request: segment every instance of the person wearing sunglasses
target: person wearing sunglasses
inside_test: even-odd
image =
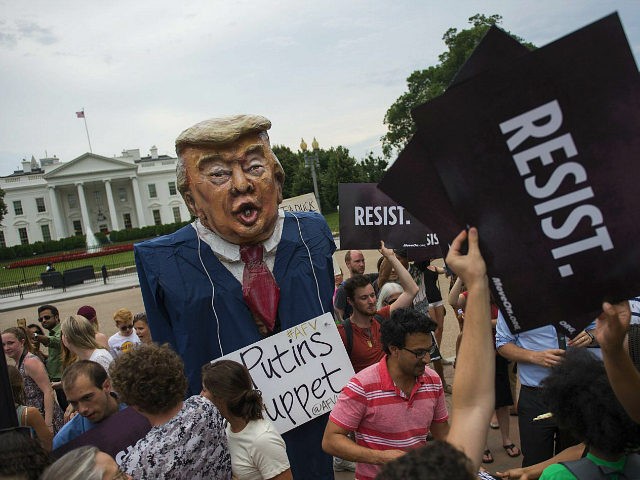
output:
[[[46,363],[46,368],[48,376],[53,385],[58,402],[63,410],[68,406],[67,402],[59,383],[61,378],[63,369],[62,362],[62,354],[61,331],[59,315],[58,309],[52,305],[43,305],[38,308],[38,319],[42,326],[49,331],[49,335],[35,335],[31,338],[37,341],[48,348],[48,357]]]
[[[122,307],[114,313],[113,318],[119,331],[110,337],[108,341],[109,345],[109,349],[113,357],[116,358],[123,353],[132,349],[141,342],[134,329],[133,322],[133,315],[131,311]]]
[[[394,309],[390,318],[383,321],[381,327],[382,346],[385,354],[381,360],[356,374],[343,389],[332,411],[324,433],[322,446],[327,453],[356,463],[356,478],[364,480],[374,478],[383,464],[405,454],[408,450],[425,445],[428,432],[437,440],[445,440],[449,430],[448,415],[442,383],[436,372],[427,367],[436,348],[431,334],[437,325],[424,314],[409,307]],[[355,431],[355,442],[348,437],[350,431]]]

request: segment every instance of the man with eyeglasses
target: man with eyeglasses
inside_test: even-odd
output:
[[[445,440],[449,431],[448,416],[443,387],[438,374],[427,367],[435,347],[431,334],[437,325],[424,314],[409,308],[394,309],[390,318],[383,322],[381,328],[381,338],[385,356],[377,363],[357,373],[343,389],[330,415],[323,438],[323,449],[329,454],[357,462],[356,476],[359,480],[374,479],[379,470],[379,466],[405,454],[406,451],[426,444],[426,437],[430,430],[435,440]],[[350,431],[355,431],[355,442],[348,437]]]
[[[53,385],[60,406],[64,411],[68,404],[63,390],[60,384],[60,380],[62,375],[62,355],[60,322],[58,309],[52,305],[43,305],[38,308],[38,319],[42,326],[49,331],[49,335],[44,335],[34,334],[33,338],[48,348],[48,358],[46,362],[46,368],[49,378]]]
[[[374,288],[367,277],[363,275],[354,275],[344,283],[347,301],[353,310],[352,315],[340,325],[338,329],[354,369],[356,373],[365,368],[378,362],[384,355],[380,338],[380,320],[386,319],[397,309],[411,306],[414,298],[418,291],[418,287],[409,273],[396,257],[392,249],[385,247],[384,242],[381,241],[380,253],[387,259],[398,275],[398,282],[403,289],[402,294],[392,303],[377,310],[377,298]],[[347,332],[351,328],[351,335]]]

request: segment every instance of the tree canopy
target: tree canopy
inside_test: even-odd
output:
[[[371,151],[362,161],[356,160],[344,146],[337,146],[327,150],[323,149],[307,153],[307,155],[318,155],[318,162],[316,171],[319,194],[319,200],[323,213],[329,213],[335,211],[338,205],[338,183],[379,182],[388,166],[388,162],[382,158],[374,156]],[[286,176],[283,188],[283,197],[287,198],[312,192],[314,191],[311,172],[305,165],[303,151],[293,152],[289,147],[274,145],[273,150],[283,166]]]
[[[410,113],[413,108],[426,102],[442,94],[490,27],[501,23],[502,17],[497,14],[486,16],[482,14],[477,14],[469,18],[470,28],[459,31],[455,28],[450,28],[445,32],[443,39],[448,49],[439,56],[439,63],[422,70],[416,70],[407,79],[407,91],[400,96],[387,110],[384,121],[388,129],[387,133],[382,137],[384,157],[390,158],[394,152],[402,150],[416,130]],[[533,44],[524,41],[519,37],[508,32],[515,39],[531,49],[535,48]]]

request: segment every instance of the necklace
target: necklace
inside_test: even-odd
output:
[[[367,340],[367,344],[369,348],[372,348],[373,346],[373,339],[370,326],[366,328],[363,328],[362,330],[366,335],[368,337]]]

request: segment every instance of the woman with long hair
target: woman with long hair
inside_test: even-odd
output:
[[[268,419],[263,416],[264,407],[261,392],[254,389],[252,379],[246,367],[234,361],[228,360],[221,360],[202,367],[203,388],[202,395],[210,400],[218,409],[228,422],[227,432],[233,476],[239,480],[291,480],[292,475],[284,441]]]
[[[55,395],[46,371],[44,363],[35,355],[31,353],[31,344],[25,329],[17,327],[9,327],[2,332],[2,342],[5,355],[14,360],[18,369],[24,380],[25,402],[27,406],[36,407],[44,417],[47,427],[55,434],[63,426],[63,413],[56,400]]]
[[[108,373],[113,358],[109,351],[101,347],[95,340],[95,330],[93,326],[86,318],[81,315],[72,315],[61,322],[61,328],[63,348],[63,364],[66,368],[71,362],[67,361],[72,353],[74,358],[81,360],[88,360],[96,362],[103,366]]]
[[[24,381],[18,369],[12,365],[8,365],[7,369],[19,426],[22,427],[30,427],[35,433],[43,448],[48,452],[52,449],[52,433],[46,426],[44,418],[37,408],[25,405],[24,388]]]

